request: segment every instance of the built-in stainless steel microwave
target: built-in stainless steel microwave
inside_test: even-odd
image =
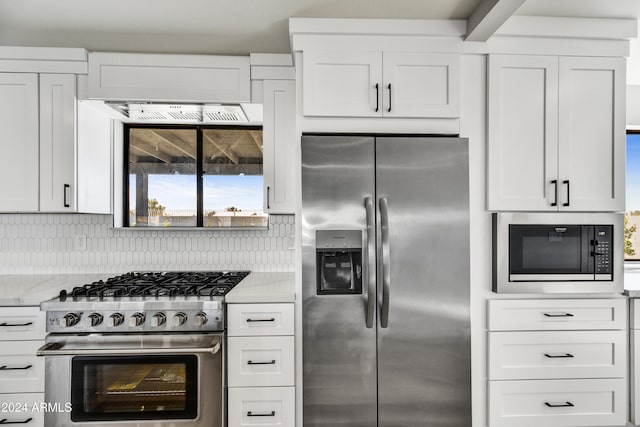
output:
[[[621,293],[623,289],[623,215],[615,213],[493,213],[493,291],[500,293]]]

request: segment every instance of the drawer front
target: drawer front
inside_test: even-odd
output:
[[[583,380],[489,381],[489,426],[494,427],[524,427],[585,426],[626,425],[627,393],[624,379],[585,379]]]
[[[294,336],[285,337],[228,337],[228,387],[257,386],[294,386]]]
[[[630,328],[635,329],[640,329],[640,298],[633,298],[629,300],[630,302],[630,308],[631,312],[630,319]]]
[[[295,412],[294,407],[295,391],[295,387],[263,387],[259,388],[228,388],[228,427],[255,426],[271,426],[294,427],[295,423],[294,416]]]
[[[38,307],[0,307],[0,341],[11,340],[43,340],[46,334],[46,330],[45,313],[40,311]]]
[[[3,349],[0,357],[0,393],[21,393],[44,392],[44,358],[35,356],[37,349],[44,345],[44,341],[17,341],[3,343]]]
[[[21,394],[12,393],[10,394],[0,394],[0,419],[6,419],[5,424],[17,425],[27,427],[44,427],[44,416],[46,408],[42,407],[43,403],[45,402],[43,393],[25,393]]]
[[[227,307],[228,336],[249,336],[272,335],[294,335],[294,304],[229,304]]]
[[[594,378],[621,378],[625,376],[627,363],[627,348],[626,331],[569,331],[519,332],[489,332],[489,379],[494,380],[519,379]]]
[[[625,329],[627,324],[627,299],[601,299],[527,300],[488,300],[488,329],[494,331],[519,330],[577,330],[600,329]]]

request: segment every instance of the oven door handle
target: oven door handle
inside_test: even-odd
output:
[[[37,356],[69,356],[92,355],[102,355],[100,356],[113,355],[140,354],[181,354],[208,353],[215,355],[220,351],[221,345],[217,343],[211,347],[181,348],[128,348],[106,349],[97,349],[93,348],[87,349],[64,349],[64,344],[55,342],[51,342],[46,344],[37,350]]]

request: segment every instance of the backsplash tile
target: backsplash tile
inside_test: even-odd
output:
[[[118,229],[112,228],[112,217],[108,215],[64,214],[1,214],[0,219],[0,274],[58,274],[81,273],[117,273],[134,270],[237,270],[246,269],[254,271],[294,271],[294,253],[295,217],[291,215],[271,215],[269,230],[233,231],[188,231],[166,230],[157,231]],[[77,250],[75,236],[86,236],[86,250]]]

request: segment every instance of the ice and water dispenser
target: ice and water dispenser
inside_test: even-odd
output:
[[[316,245],[317,295],[362,294],[362,230],[316,230]]]

